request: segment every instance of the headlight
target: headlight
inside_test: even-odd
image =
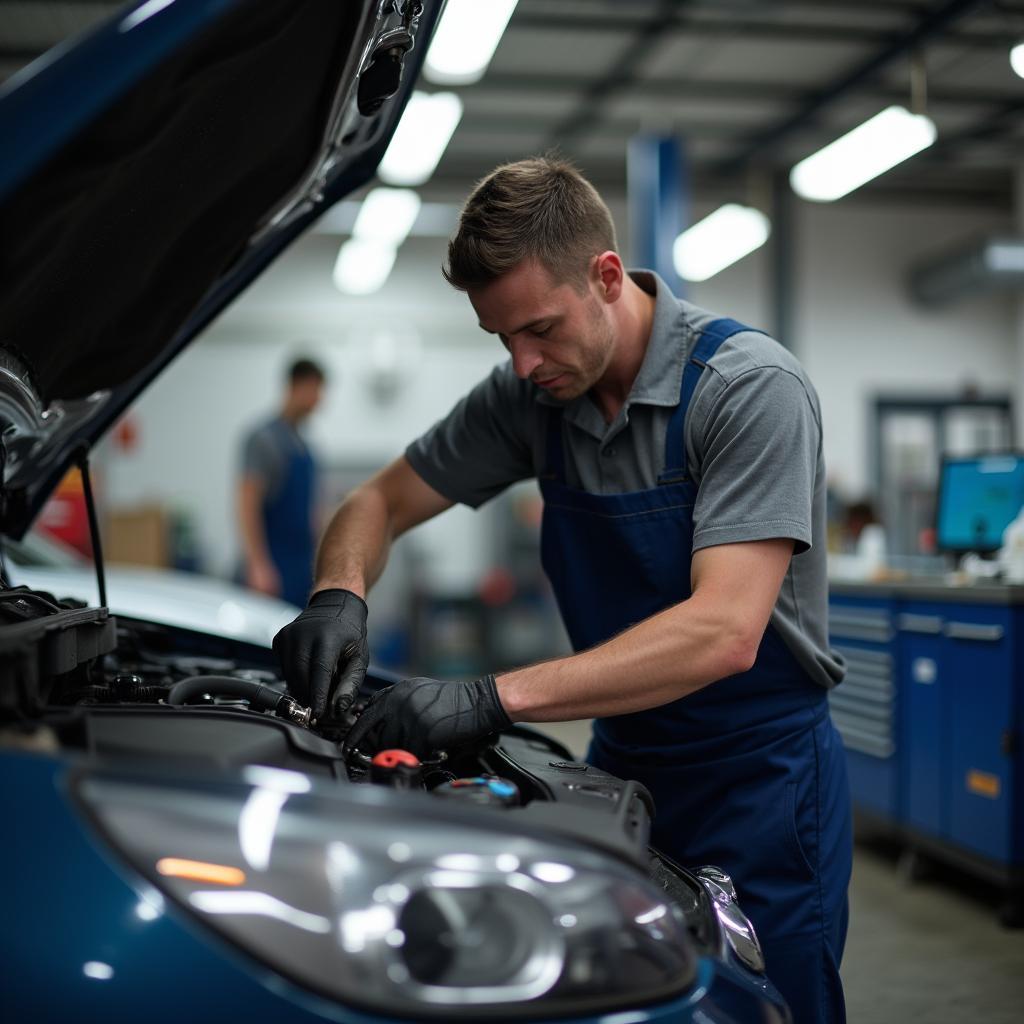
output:
[[[273,768],[246,768],[245,782],[165,781],[97,773],[81,778],[77,790],[104,833],[153,884],[244,950],[302,986],[342,1002],[400,1015],[535,1016],[630,1007],[676,995],[694,982],[697,959],[682,915],[636,868],[583,846],[533,833],[513,812],[495,813],[440,801],[430,796],[355,785],[314,793],[306,776]]]

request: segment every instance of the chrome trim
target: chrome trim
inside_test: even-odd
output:
[[[303,707],[298,702],[293,699],[288,699],[284,709],[286,718],[304,727],[308,728],[311,724],[312,712],[310,707]]]
[[[97,391],[84,398],[55,401],[45,408],[26,371],[12,353],[0,347],[0,424],[5,452],[2,486],[10,488],[23,486],[25,473],[36,476],[63,455],[62,444],[89,420],[98,414],[110,398],[111,391]]]
[[[735,887],[730,876],[712,864],[696,868],[695,874],[711,898],[712,903],[722,936],[722,947],[721,952],[724,957],[730,948],[746,967],[759,973],[765,973],[764,955],[753,925],[739,906]]]
[[[407,50],[413,49],[423,9],[422,0],[380,0],[375,11],[366,10],[357,32],[365,41],[360,52],[351,54],[339,79],[326,129],[316,158],[304,177],[268,215],[249,240],[250,247],[256,246],[268,236],[320,206],[324,203],[325,192],[346,156],[343,139],[358,126],[367,127],[359,146],[367,150],[382,133],[386,119],[375,115],[364,116],[359,112],[357,100],[360,76],[371,62],[374,54],[400,33],[412,40]]]

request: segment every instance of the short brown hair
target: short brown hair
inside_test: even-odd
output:
[[[596,190],[571,163],[549,155],[501,165],[478,183],[466,201],[455,236],[449,241],[447,266],[441,269],[446,279],[458,290],[485,285],[504,275],[528,257],[537,259],[557,281],[583,287],[591,257],[608,250],[618,251],[611,214]]]
[[[302,357],[294,359],[287,370],[287,378],[290,384],[294,385],[302,381],[314,379],[324,383],[325,375],[321,366],[310,358]]]

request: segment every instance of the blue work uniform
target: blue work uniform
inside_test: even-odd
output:
[[[644,783],[656,800],[652,843],[685,865],[715,864],[733,876],[741,905],[754,924],[764,949],[768,975],[791,1005],[796,1024],[846,1020],[838,969],[847,930],[847,889],[851,868],[850,806],[843,748],[829,717],[826,689],[812,680],[771,625],[767,627],[753,667],[659,708],[597,720],[588,759],[603,770]],[[542,559],[575,650],[584,650],[689,597],[697,488],[687,465],[684,431],[686,414],[703,368],[725,340],[750,328],[719,318],[704,327],[686,361],[679,398],[666,435],[664,467],[655,488],[615,494],[592,493],[567,486],[560,407],[549,409],[546,442],[548,467],[540,485],[543,497]]]
[[[268,553],[281,579],[281,598],[296,605],[305,606],[311,589],[315,547],[312,517],[316,483],[315,462],[309,448],[291,425],[279,418],[269,424],[268,429],[273,433],[277,448],[284,455],[279,484],[264,497],[261,512]]]

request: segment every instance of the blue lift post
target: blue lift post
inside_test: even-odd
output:
[[[789,182],[788,171],[780,171],[773,177],[771,218],[772,222],[772,235],[769,241],[772,307],[774,315],[773,331],[775,339],[785,347],[791,350],[795,349],[795,242],[793,193]]]
[[[672,258],[673,243],[680,232],[689,225],[689,176],[685,141],[672,137],[642,135],[633,137],[628,145],[627,172],[630,235],[629,256],[631,265],[651,269],[658,273],[677,296],[684,297],[685,286],[675,271]]]

